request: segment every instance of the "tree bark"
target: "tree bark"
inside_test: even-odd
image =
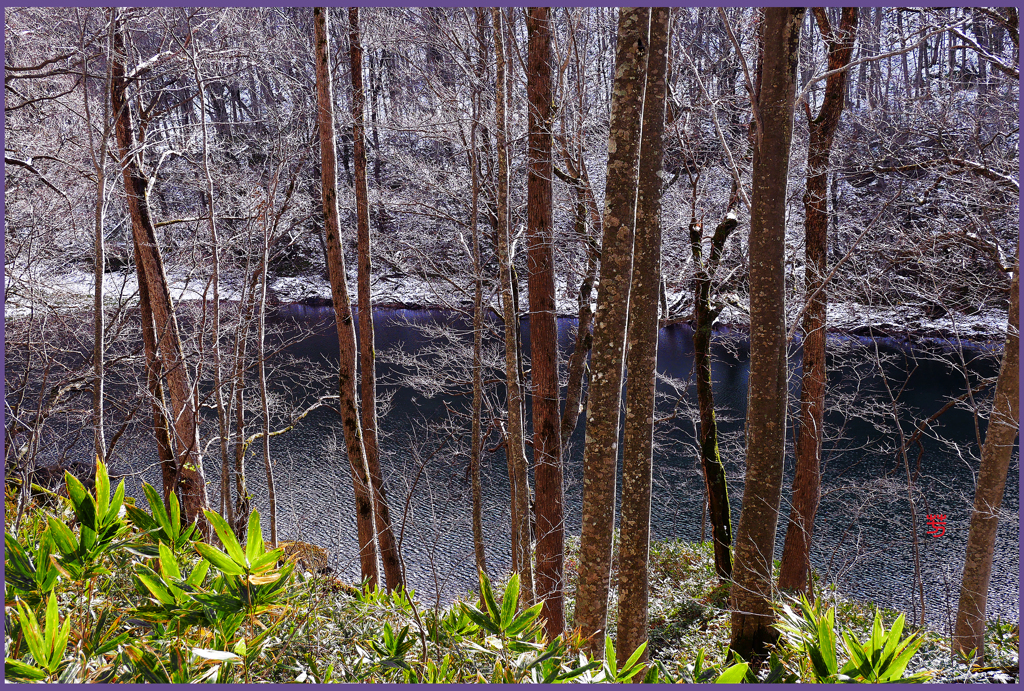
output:
[[[529,8],[527,23],[528,33],[528,99],[529,103],[527,200],[527,257],[530,318],[532,405],[534,436],[533,449],[536,501],[535,505],[537,538],[535,587],[537,598],[544,603],[541,615],[549,638],[553,638],[564,631],[564,541],[562,472],[559,403],[557,324],[556,320],[552,210],[552,65],[551,32],[548,8]]]
[[[596,657],[603,657],[615,509],[616,470],[625,339],[633,255],[633,235],[636,201],[641,119],[643,105],[650,12],[648,8],[622,8],[619,15],[615,73],[612,98],[600,278],[591,357],[591,375],[588,394],[586,437],[584,453],[581,544],[576,614],[576,625],[589,640],[589,651]]]
[[[706,262],[703,257],[703,238],[702,225],[695,215],[691,220],[690,229],[691,252],[696,269],[695,283],[694,330],[695,371],[700,421],[700,457],[705,480],[708,507],[712,526],[716,573],[723,582],[732,577],[732,534],[731,515],[725,471],[719,451],[713,392],[711,352],[712,328],[720,309],[712,307],[711,299],[712,281],[719,264],[726,241],[738,224],[734,209],[730,209],[713,233],[709,256]]]
[[[840,71],[827,79],[823,103],[817,117],[810,121],[806,190],[803,200],[805,212],[805,294],[812,297],[803,317],[802,369],[800,423],[796,447],[796,462],[791,510],[780,567],[779,589],[798,590],[811,594],[810,551],[816,513],[820,499],[821,471],[820,467],[827,377],[825,358],[827,329],[826,318],[828,293],[824,286],[824,279],[827,274],[828,228],[828,179],[830,154],[845,102],[847,71]],[[852,56],[858,16],[858,7],[843,8],[839,26],[834,34],[824,8],[813,9],[821,33],[828,46],[828,70],[837,70],[848,64]]]
[[[335,132],[327,8],[315,7],[314,12],[314,30],[318,111],[318,124],[321,152],[322,195],[325,237],[328,254],[328,266],[339,344],[339,407],[347,452],[353,479],[362,578],[374,589],[378,584],[377,542],[375,538],[375,515],[371,479],[365,452],[357,398],[356,355],[356,337],[349,296],[344,258],[341,244],[337,203],[336,137]]]
[[[746,430],[746,474],[742,510],[737,532],[731,594],[732,620],[731,650],[745,659],[762,658],[778,636],[771,627],[771,571],[781,492],[786,429],[787,383],[785,309],[785,209],[800,33],[804,8],[767,8],[762,26],[763,56],[757,102],[760,124],[755,136],[750,237],[750,365]]]
[[[209,505],[199,445],[196,413],[175,315],[148,202],[148,179],[143,173],[139,156],[140,147],[135,144],[131,113],[127,98],[128,83],[124,61],[126,28],[122,25],[116,29],[113,38],[113,63],[111,67],[111,105],[115,118],[115,129],[119,150],[136,254],[141,294],[143,283],[155,327],[155,344],[159,353],[167,383],[173,417],[173,438],[177,479],[186,521],[196,522],[204,536],[211,533],[203,512]]]
[[[508,429],[506,437],[506,453],[510,479],[512,538],[512,570],[520,574],[520,606],[528,607],[534,602],[534,586],[529,518],[529,487],[524,442],[522,389],[520,383],[518,323],[518,302],[515,290],[513,260],[510,253],[508,196],[509,174],[506,111],[507,78],[504,51],[504,28],[501,9],[492,8],[496,61],[495,127],[497,156],[497,240],[505,339],[505,366],[508,418]]]
[[[479,117],[479,90],[474,86],[470,142],[470,162],[472,183],[470,219],[474,281],[473,326],[472,403],[470,464],[472,488],[472,527],[476,565],[479,572],[487,574],[483,528],[482,491],[480,473],[482,449],[483,358],[482,354],[483,324],[483,271],[478,224],[479,220],[478,206],[480,194],[477,143],[477,129]],[[480,20],[482,11],[478,7],[476,17]]]
[[[1011,287],[1008,327],[1001,366],[977,479],[976,493],[968,539],[954,639],[954,647],[965,654],[977,649],[979,659],[983,657],[987,598],[992,569],[994,549],[1001,505],[1010,461],[1019,429],[1019,250],[1018,246],[1017,265]]]
[[[404,585],[402,571],[385,491],[380,459],[377,429],[375,355],[375,340],[371,299],[371,246],[365,141],[364,112],[365,95],[362,78],[362,51],[357,7],[349,7],[351,77],[353,88],[352,102],[354,178],[357,218],[358,268],[358,301],[361,420],[366,458],[373,489],[374,506],[377,536],[387,589],[391,591]]]
[[[648,568],[650,535],[653,438],[658,340],[658,306],[661,282],[661,210],[667,70],[669,43],[670,8],[663,7],[650,9],[650,30],[640,156],[629,321],[627,330],[628,348],[626,365],[628,373],[623,446],[623,494],[620,532],[617,647],[616,657],[625,661],[648,637]],[[647,659],[646,650],[641,659]]]

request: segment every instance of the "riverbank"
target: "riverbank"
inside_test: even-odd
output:
[[[850,302],[829,303],[827,319],[829,332],[861,337],[883,337],[915,343],[939,342],[946,344],[964,341],[977,344],[1000,344],[1006,335],[1007,317],[1005,309],[982,309],[972,314],[944,311],[931,304],[869,305]],[[59,274],[42,268],[33,272],[9,270],[6,280],[5,319],[14,319],[28,315],[34,306],[45,305],[48,309],[73,312],[92,309],[93,275],[78,269]],[[471,294],[455,282],[389,274],[375,277],[372,283],[373,305],[380,308],[419,310],[432,309],[471,310]],[[268,302],[275,305],[298,304],[314,307],[331,306],[330,283],[318,274],[297,277],[272,277],[268,289]],[[137,300],[137,282],[133,271],[106,273],[104,291],[107,305],[134,304]],[[210,284],[187,274],[169,276],[172,299],[176,301],[199,301],[213,299]],[[734,296],[723,308],[716,322],[716,328],[744,331],[749,327],[749,317],[741,302]],[[559,317],[578,317],[577,288],[560,281],[556,286],[556,310]],[[222,280],[219,292],[222,300],[237,301],[241,295],[239,278],[227,274]],[[791,300],[787,310],[790,323],[798,317],[803,303]],[[682,292],[669,289],[666,296],[670,305],[687,298]],[[662,321],[663,326],[687,321],[685,317]],[[356,275],[350,271],[349,284],[355,288]]]
[[[31,505],[17,533],[6,537],[8,625],[5,630],[7,680],[122,682],[462,682],[536,682],[562,675],[584,682],[623,681],[624,662],[591,665],[581,652],[586,642],[574,631],[551,640],[543,636],[535,610],[513,621],[499,614],[505,591],[515,593],[514,579],[498,574],[491,600],[474,590],[445,608],[431,609],[413,593],[360,590],[334,577],[302,572],[302,561],[276,562],[262,541],[258,513],[250,523],[244,551],[226,527],[218,531],[225,551],[196,542],[161,514],[152,516],[133,507],[122,517],[117,496],[112,504],[93,502],[103,515],[82,514],[65,498],[49,511]],[[653,542],[650,555],[649,644],[650,682],[712,681],[731,668],[726,658],[730,629],[727,586],[716,577],[711,543]],[[906,625],[900,638],[915,636],[920,646],[901,675],[936,682],[1019,683],[1018,630],[997,620],[987,627],[985,668],[974,667],[953,657],[947,635]],[[839,668],[847,661],[846,645],[840,630],[862,642],[869,639],[877,611],[886,632],[901,618],[898,612],[846,600],[833,590],[817,592],[820,614],[830,607],[836,612],[831,634]],[[805,649],[785,636],[776,648],[777,661],[761,670],[757,680],[814,681],[816,677]],[[76,552],[76,515],[108,526],[87,553]],[[566,564],[567,619],[572,620],[578,540],[569,540]],[[614,597],[609,613],[608,640],[617,636]],[[53,638],[59,624],[63,632],[42,656],[42,636]],[[240,599],[236,590],[249,570],[247,596]],[[89,582],[90,608],[80,607],[85,581]],[[6,524],[11,526],[13,503],[9,494],[5,504]],[[30,626],[46,608],[45,629]],[[62,534],[59,544],[49,539],[56,526]],[[611,588],[614,593],[618,578],[613,565]],[[199,560],[197,552],[211,559],[213,565]],[[95,483],[109,493],[106,480]]]

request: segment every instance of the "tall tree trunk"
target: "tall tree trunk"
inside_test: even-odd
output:
[[[126,28],[122,25],[116,29],[113,37],[114,57],[111,69],[111,106],[116,119],[115,128],[136,251],[136,262],[141,265],[140,286],[145,283],[156,332],[155,339],[167,382],[173,418],[176,473],[178,478],[185,518],[190,523],[195,521],[204,535],[210,535],[208,522],[203,514],[209,507],[206,485],[199,446],[196,413],[175,315],[148,202],[148,179],[142,171],[139,155],[141,148],[136,145],[127,95],[128,83],[124,61]]]
[[[105,317],[103,299],[105,262],[104,231],[106,176],[106,161],[109,141],[110,101],[103,97],[102,139],[97,157],[93,134],[93,125],[89,102],[87,71],[88,61],[83,59],[83,97],[91,156],[96,178],[96,199],[94,215],[94,336],[93,359],[93,417],[95,458],[105,462],[106,448],[104,429],[104,353]],[[117,12],[117,8],[110,8],[106,52],[108,59],[108,65],[105,89],[110,91],[112,62],[110,58]],[[85,54],[84,33],[81,51]]]
[[[530,317],[532,406],[534,435],[533,450],[536,500],[535,505],[537,541],[535,586],[537,598],[544,603],[541,615],[549,638],[553,638],[564,631],[564,555],[563,494],[559,405],[557,327],[556,319],[552,211],[552,67],[551,30],[548,8],[529,8],[527,23],[528,33],[528,98],[529,104],[527,202],[528,285]]]
[[[651,498],[658,327],[658,307],[661,279],[661,209],[667,69],[669,45],[670,9],[663,7],[650,9],[650,33],[640,155],[632,279],[630,291],[630,316],[627,331],[628,349],[626,365],[628,372],[623,447],[623,491],[619,557],[618,620],[617,658],[624,661],[648,638],[648,567],[650,540]]]
[[[806,190],[804,197],[805,219],[805,294],[810,301],[803,318],[802,370],[800,423],[796,448],[796,465],[790,516],[782,555],[779,579],[779,589],[810,591],[810,551],[816,513],[820,498],[821,473],[820,469],[827,376],[825,364],[827,293],[823,282],[827,272],[828,228],[828,184],[829,162],[833,142],[844,106],[847,71],[840,71],[827,79],[823,103],[817,117],[810,121]],[[834,34],[824,8],[813,9],[822,36],[828,46],[828,70],[838,70],[849,63],[855,42],[858,8],[843,8],[839,26]]]
[[[472,184],[471,214],[470,219],[474,281],[473,325],[472,406],[470,467],[472,482],[472,527],[476,565],[479,572],[487,574],[482,517],[482,491],[480,473],[482,450],[482,408],[483,382],[482,377],[483,363],[482,350],[483,328],[483,272],[478,223],[478,204],[480,195],[477,144],[477,127],[479,115],[479,93],[473,93],[470,145],[470,160]],[[477,21],[481,18],[482,9],[477,8]]]
[[[596,657],[603,656],[607,610],[615,507],[616,473],[624,351],[633,257],[633,236],[637,188],[637,177],[650,15],[649,8],[622,8],[619,15],[615,70],[611,108],[609,151],[600,276],[591,359],[591,375],[588,394],[582,509],[582,528],[576,616],[576,624],[589,639],[590,652]]]
[[[520,604],[528,607],[534,601],[534,587],[529,519],[529,486],[524,444],[522,390],[520,383],[518,320],[518,302],[510,243],[508,197],[509,175],[506,111],[506,64],[504,52],[504,27],[500,8],[492,8],[496,62],[496,76],[495,125],[497,156],[497,240],[505,339],[505,366],[508,418],[508,429],[506,437],[506,452],[510,478],[512,537],[512,570],[520,574],[521,589]]]
[[[703,256],[703,238],[702,225],[694,213],[690,223],[691,252],[696,269],[694,306],[695,326],[694,333],[695,371],[700,421],[700,454],[712,530],[716,573],[723,582],[731,578],[732,568],[732,534],[731,515],[725,471],[719,450],[713,391],[711,349],[713,323],[722,308],[712,306],[711,298],[712,284],[726,242],[738,223],[732,204],[725,217],[716,228],[711,241],[710,253],[706,261]]]
[[[746,659],[762,658],[777,635],[771,627],[771,573],[781,491],[786,430],[787,386],[785,311],[785,212],[800,30],[804,8],[767,8],[762,26],[763,56],[757,102],[760,125],[755,137],[750,238],[750,365],[746,430],[746,473],[742,510],[737,532],[731,594],[732,622],[731,650]]]
[[[269,222],[269,209],[265,211],[260,264],[260,294],[258,302],[257,339],[257,359],[262,419],[262,449],[267,482],[269,507],[270,535],[271,548],[276,549],[278,543],[276,494],[273,473],[273,466],[270,451],[270,415],[265,362],[266,358],[265,340],[266,336],[265,320],[270,235]],[[273,196],[268,201],[268,207],[273,209]]]
[[[377,536],[387,589],[391,591],[403,585],[402,571],[388,507],[381,468],[377,429],[375,355],[375,342],[371,298],[371,246],[366,168],[367,164],[365,145],[364,110],[365,95],[362,79],[362,51],[357,7],[349,8],[351,75],[353,90],[352,103],[354,176],[357,218],[358,268],[358,304],[361,418],[366,459],[372,484]]]
[[[1018,246],[1017,265],[1011,287],[1008,328],[992,411],[983,448],[980,468],[977,478],[976,493],[968,539],[953,646],[964,654],[976,649],[980,658],[983,654],[987,600],[999,515],[1010,461],[1019,427],[1019,293],[1020,255]]]
[[[206,84],[201,73],[197,46],[193,43],[189,48],[189,55],[198,92],[202,142],[202,161],[206,195],[212,266],[211,286],[213,294],[212,317],[213,324],[212,339],[214,374],[213,391],[217,412],[219,444],[221,455],[221,505],[229,525],[235,525],[234,508],[231,501],[229,475],[229,454],[230,418],[228,408],[225,404],[223,390],[220,333],[220,246],[215,211],[215,192],[209,157],[209,134],[207,122]],[[191,20],[186,13],[186,22],[191,32]]]
[[[314,30],[318,111],[318,127],[321,151],[322,196],[325,238],[328,254],[328,265],[339,344],[339,405],[347,453],[352,473],[362,578],[369,581],[370,588],[376,587],[379,579],[372,484],[365,451],[357,397],[356,354],[356,338],[348,290],[344,256],[341,243],[337,202],[336,143],[327,8],[315,7],[314,12]]]

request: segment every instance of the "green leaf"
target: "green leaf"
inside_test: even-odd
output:
[[[189,577],[186,581],[188,585],[194,588],[199,588],[205,578],[211,563],[204,559],[203,558],[192,571]]]
[[[37,665],[46,666],[49,658],[47,653],[44,635],[34,614],[25,604],[19,601],[17,604],[24,638]]]
[[[616,681],[618,669],[617,667],[614,644],[610,636],[605,636],[605,664],[607,669],[610,673],[611,681]]]
[[[226,574],[233,575],[242,575],[245,569],[221,551],[205,543],[198,542],[194,544],[197,552],[214,566]]]
[[[462,606],[469,617],[477,626],[493,634],[497,634],[501,631],[488,616],[475,607],[462,602]]]
[[[260,556],[264,553],[265,550],[261,530],[259,511],[254,509],[251,513],[249,519],[245,552],[245,557],[250,565]]]
[[[150,507],[153,517],[158,524],[163,528],[165,535],[168,539],[174,539],[172,524],[166,513],[163,501],[156,489],[147,483],[143,484],[143,490]]]
[[[125,507],[128,516],[132,523],[142,532],[150,532],[162,528],[157,521],[152,518],[149,514],[135,506],[129,504]]]
[[[623,666],[621,672],[625,674],[631,671],[635,674],[640,670],[633,670],[641,656],[642,656],[647,647],[648,641],[643,641],[637,648],[631,656],[627,660]]]
[[[283,550],[278,549],[266,552],[250,562],[250,570],[255,573],[259,573],[276,565],[283,557]]]
[[[518,600],[520,586],[519,575],[513,572],[506,587],[503,597],[500,618],[500,627],[502,631],[508,630],[513,621]]]
[[[177,542],[181,528],[181,523],[180,504],[176,495],[173,491],[169,497],[169,502],[170,511],[169,520],[172,532],[169,536]]]
[[[500,610],[496,602],[488,577],[481,570],[478,575],[481,587],[481,595],[486,608],[489,615],[494,618],[495,622],[500,621]]]
[[[170,549],[165,543],[161,542],[159,545],[159,552],[160,574],[165,581],[181,580],[181,575],[178,563]]]
[[[505,632],[511,636],[516,636],[536,621],[542,609],[543,603],[537,603],[517,616]]]
[[[4,576],[8,583],[20,590],[30,592],[36,588],[36,570],[28,554],[13,535],[5,531],[5,567]]]
[[[5,679],[9,681],[39,681],[47,678],[48,674],[46,671],[12,658],[5,658]]]
[[[97,505],[96,513],[101,523],[105,521],[110,495],[110,489],[109,478],[105,464],[98,458],[96,458],[96,469],[95,486]]]
[[[733,665],[720,674],[714,683],[740,683],[746,676],[749,668],[749,664],[745,662]]]
[[[118,515],[124,500],[125,490],[124,480],[122,480],[116,489],[113,498],[110,502],[104,521],[105,525],[116,525],[118,522]]]
[[[240,567],[244,570],[248,564],[245,558],[245,554],[233,532],[227,523],[218,513],[208,510],[203,512],[214,528],[228,556]],[[210,561],[216,565],[212,558]]]
[[[163,580],[151,569],[139,563],[136,567],[136,572],[135,577],[162,605],[169,606],[175,606],[176,600],[167,588]]]
[[[97,530],[97,508],[93,498],[78,479],[69,472],[65,470],[65,479],[68,492],[77,521],[83,526]]]

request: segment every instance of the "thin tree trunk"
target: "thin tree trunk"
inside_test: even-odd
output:
[[[977,478],[976,493],[968,539],[953,646],[965,654],[977,649],[979,659],[983,656],[987,601],[999,515],[1010,461],[1019,429],[1019,250],[1018,246],[1017,265],[1011,287],[1008,328],[992,411],[983,448],[980,468]]]
[[[650,12],[648,8],[622,8],[619,13],[615,71],[611,108],[609,153],[599,288],[592,349],[583,473],[582,524],[578,590],[576,608],[576,625],[589,640],[589,651],[596,657],[603,657],[608,602],[615,505],[617,455],[624,353],[633,255],[633,234],[636,202],[641,120],[643,105]]]
[[[189,523],[196,521],[204,535],[210,535],[208,523],[203,513],[209,506],[198,439],[197,419],[176,320],[148,202],[148,180],[142,171],[139,156],[140,147],[136,146],[127,94],[128,83],[124,61],[126,29],[122,26],[115,29],[111,85],[111,104],[116,120],[116,136],[123,168],[123,175],[136,250],[136,262],[142,265],[140,285],[145,282],[156,331],[156,344],[162,360],[164,376],[167,380],[173,417],[176,471],[180,484],[184,514]]]
[[[630,317],[628,326],[627,383],[623,447],[623,493],[620,531],[617,648],[616,657],[625,661],[648,637],[648,567],[650,543],[651,498],[656,371],[658,343],[658,307],[661,279],[661,208],[667,68],[669,45],[670,9],[663,7],[650,9],[650,33],[640,155],[632,279],[630,291]],[[647,659],[646,650],[641,659]]]
[[[810,551],[816,513],[820,499],[821,471],[820,467],[827,378],[825,359],[827,326],[826,322],[827,294],[823,281],[828,272],[828,177],[831,148],[844,106],[847,71],[842,71],[828,77],[823,103],[818,115],[810,122],[806,190],[804,197],[805,219],[805,294],[813,297],[804,314],[803,325],[801,400],[800,423],[796,447],[796,466],[790,515],[780,567],[779,589],[798,590],[811,594]],[[848,64],[852,56],[858,16],[858,8],[844,8],[835,34],[823,7],[813,9],[821,33],[828,46],[828,70],[837,70]]]
[[[260,276],[261,291],[258,302],[257,341],[257,358],[262,418],[262,447],[267,483],[270,518],[270,540],[271,548],[276,549],[278,542],[277,519],[277,507],[272,460],[270,452],[270,416],[265,363],[266,359],[265,339],[266,335],[265,323],[269,249],[269,220],[264,216],[264,228],[261,251]],[[272,209],[273,201],[271,197],[269,205]]]
[[[391,591],[404,585],[401,566],[384,488],[377,429],[375,355],[375,343],[371,295],[371,245],[366,168],[367,164],[365,145],[364,110],[365,95],[362,79],[362,51],[357,7],[349,8],[351,75],[353,90],[352,102],[354,175],[357,217],[358,267],[358,305],[361,419],[366,459],[372,484],[377,536],[387,589]]]
[[[105,461],[106,447],[104,428],[104,352],[105,316],[103,302],[103,291],[105,264],[104,231],[104,221],[106,178],[106,162],[109,138],[110,102],[104,97],[103,117],[101,129],[102,136],[98,158],[95,154],[93,127],[89,104],[88,83],[86,78],[87,61],[83,60],[83,98],[93,166],[96,176],[96,199],[94,221],[94,336],[93,359],[93,413],[95,458],[99,461]],[[109,59],[105,89],[109,91],[112,77],[110,60],[117,9],[112,7],[109,12],[109,20],[106,52]],[[83,52],[84,56],[84,31],[83,27]]]
[[[785,311],[785,212],[800,32],[804,8],[766,8],[763,25],[763,57],[757,101],[760,119],[754,149],[750,243],[750,364],[746,434],[746,474],[742,510],[737,532],[731,594],[732,622],[731,649],[746,660],[766,656],[768,646],[778,638],[771,626],[771,571],[780,500],[785,446],[787,398],[787,376]]]
[[[520,574],[521,589],[520,606],[530,606],[534,600],[534,585],[529,520],[529,488],[524,443],[522,388],[520,382],[517,294],[510,246],[508,197],[509,175],[506,111],[507,78],[504,51],[504,32],[502,12],[499,8],[492,8],[496,62],[496,76],[495,125],[497,156],[497,237],[499,268],[502,290],[501,303],[503,311],[505,338],[505,368],[507,395],[508,429],[506,440],[506,453],[511,484],[510,497],[512,529],[512,570]]]
[[[479,176],[477,154],[477,125],[479,114],[479,94],[474,92],[470,142],[470,160],[472,183],[472,194],[470,223],[472,239],[472,255],[474,274],[473,341],[473,376],[470,467],[472,483],[472,525],[476,565],[479,572],[487,573],[482,518],[482,490],[480,476],[480,469],[482,450],[482,397],[483,391],[482,370],[483,304],[483,271],[478,226]],[[478,20],[482,11],[478,10]]]
[[[220,338],[220,251],[214,203],[214,188],[209,159],[209,136],[207,124],[206,85],[201,74],[196,46],[192,44],[189,55],[198,92],[201,123],[203,171],[206,185],[208,224],[211,239],[212,275],[211,279],[213,296],[212,315],[213,324],[212,339],[214,366],[214,394],[217,413],[222,475],[221,482],[221,504],[229,525],[234,525],[234,508],[231,501],[229,476],[229,437],[230,419],[223,395],[222,368]],[[191,31],[191,22],[186,13],[186,21]]]
[[[379,578],[372,485],[363,440],[356,389],[356,340],[340,234],[337,201],[336,143],[327,8],[315,7],[314,12],[314,30],[318,111],[318,127],[321,151],[322,196],[325,236],[328,253],[328,265],[339,344],[339,408],[354,487],[357,527],[362,577],[371,588],[377,587]]]
[[[702,226],[695,214],[691,219],[690,228],[691,251],[696,269],[695,286],[695,327],[694,332],[695,372],[700,420],[700,453],[712,530],[716,573],[723,582],[732,578],[732,535],[731,514],[724,465],[720,457],[714,404],[711,353],[712,328],[721,308],[713,308],[711,302],[712,280],[719,265],[725,243],[738,224],[735,209],[731,208],[716,228],[712,238],[709,258],[704,262]]]
[[[532,406],[534,436],[533,449],[536,500],[535,507],[537,541],[535,586],[537,598],[544,603],[541,613],[549,639],[564,631],[564,553],[563,494],[559,404],[557,326],[556,318],[552,210],[552,67],[551,30],[548,8],[528,8],[528,98],[529,104],[527,200],[528,227],[527,246],[528,285],[530,317]]]

